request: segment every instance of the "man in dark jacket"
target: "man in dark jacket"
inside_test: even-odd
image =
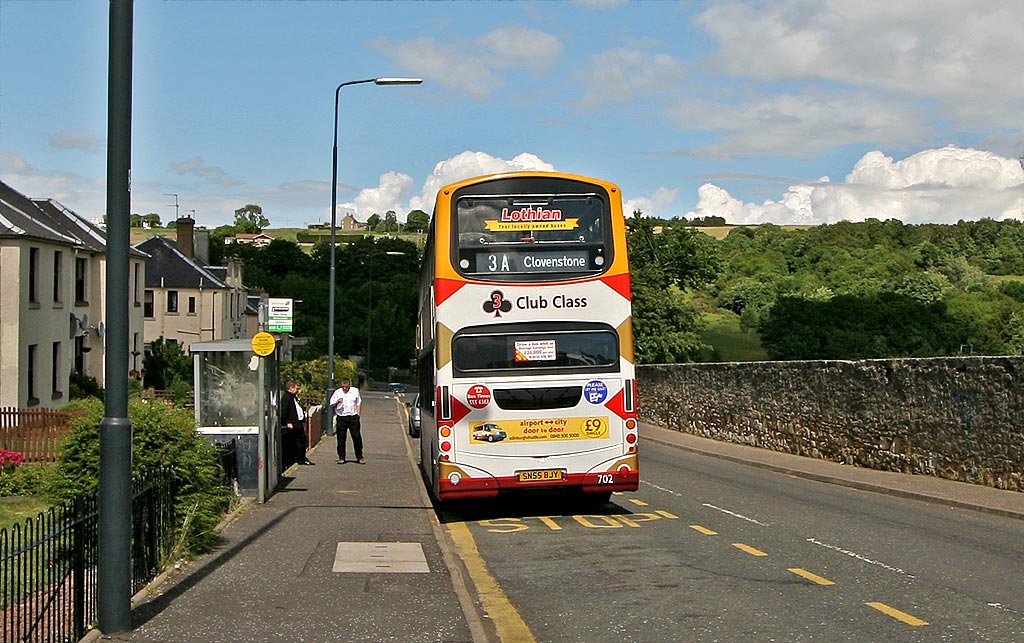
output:
[[[281,422],[283,430],[282,440],[284,465],[285,469],[295,462],[302,465],[311,465],[315,464],[306,457],[308,442],[306,431],[307,418],[297,398],[298,386],[294,380],[288,380],[286,384],[286,391],[282,397],[281,408]]]

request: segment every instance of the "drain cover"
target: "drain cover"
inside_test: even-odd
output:
[[[370,542],[338,542],[332,571],[336,573],[430,573],[421,543],[406,543],[396,542],[392,543]]]

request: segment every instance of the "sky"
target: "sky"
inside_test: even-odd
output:
[[[621,186],[625,210],[663,218],[721,216],[732,224],[812,224],[894,218],[910,224],[1024,217],[1024,36],[1024,3],[1017,0],[823,0],[472,2],[164,2],[137,0],[134,10],[131,209],[136,214],[156,213],[166,222],[185,215],[210,228],[233,223],[235,209],[259,204],[273,229],[330,222],[334,100],[338,84],[380,77],[419,77],[419,86],[350,85],[339,90],[338,218],[351,213],[359,220],[394,209],[401,222],[412,208],[431,212],[438,187],[467,177],[511,170],[555,170],[606,179]],[[108,1],[0,1],[0,179],[31,198],[52,198],[90,219],[104,216],[106,199]]]

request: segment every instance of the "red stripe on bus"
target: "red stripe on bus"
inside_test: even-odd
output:
[[[464,286],[466,285],[466,281],[440,278],[435,278],[435,302],[438,306]]]
[[[631,295],[630,280],[628,272],[623,274],[611,275],[599,278],[601,281],[614,290],[626,299],[631,301]]]

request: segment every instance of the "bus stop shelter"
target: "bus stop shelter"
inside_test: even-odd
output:
[[[281,458],[281,443],[278,401],[279,382],[278,347],[262,357],[255,352],[253,342],[248,339],[235,339],[191,343],[190,349],[194,362],[195,414],[199,432],[224,449],[233,451],[239,494],[264,502],[272,494],[279,481]]]

